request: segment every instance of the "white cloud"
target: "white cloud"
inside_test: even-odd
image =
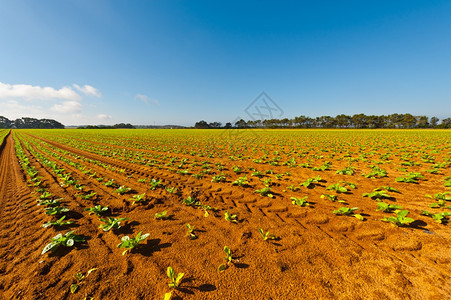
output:
[[[91,95],[96,97],[100,97],[103,95],[97,89],[89,85],[85,85],[82,87],[76,84],[73,84],[74,87],[79,91],[87,95]]]
[[[149,104],[151,102],[156,105],[158,106],[161,104],[157,101],[159,100],[149,98],[148,96],[141,94],[137,94],[135,97],[135,99],[137,99],[147,104]]]
[[[97,117],[98,119],[103,120],[109,120],[113,119],[113,117],[109,115],[103,114],[98,114]]]
[[[44,100],[56,99],[73,100],[80,100],[81,98],[79,94],[75,92],[72,88],[68,87],[64,87],[57,89],[50,87],[45,87],[35,86],[23,84],[17,84],[13,85],[0,82],[0,99],[21,98],[28,101],[37,99]]]
[[[80,113],[82,109],[82,104],[76,101],[65,101],[61,104],[56,104],[51,107],[51,110],[57,112],[67,114],[73,114]]]

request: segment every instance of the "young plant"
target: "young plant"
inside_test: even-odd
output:
[[[68,247],[72,247],[75,243],[76,242],[83,242],[86,240],[81,236],[73,234],[74,231],[70,231],[65,234],[64,235],[60,233],[55,236],[55,237],[51,238],[51,242],[45,246],[42,252],[41,251],[41,255],[44,254],[49,251],[55,252],[58,248],[60,246]]]
[[[417,172],[410,172],[405,176],[407,177],[398,177],[394,180],[398,182],[413,183],[418,183],[418,180],[424,178],[424,176]]]
[[[437,223],[442,223],[442,222],[447,220],[446,217],[451,216],[451,212],[447,212],[437,213],[436,214],[428,212],[429,211],[422,210],[420,214],[428,216],[434,219]]]
[[[164,220],[169,218],[169,215],[167,215],[167,211],[162,211],[164,212],[158,213],[159,212],[155,213],[154,218],[156,219],[160,219]]]
[[[211,182],[224,182],[226,181],[226,177],[222,174],[221,175],[217,175],[213,176]]]
[[[192,240],[196,239],[197,237],[194,232],[195,226],[191,226],[190,224],[186,224],[187,230],[188,230],[186,235],[184,236],[187,236]]]
[[[333,202],[345,203],[345,201],[343,200],[339,200],[337,195],[327,194],[323,194],[319,197],[322,199],[326,199],[329,200]]]
[[[309,203],[305,200],[309,197],[307,196],[306,196],[302,198],[290,197],[290,200],[292,200],[292,204],[295,205],[303,207],[304,206],[309,206]]]
[[[43,224],[42,227],[46,228],[51,226],[58,227],[72,224],[75,222],[71,221],[64,221],[64,220],[66,216],[62,216],[61,218],[56,221],[50,221],[48,222]]]
[[[259,228],[258,230],[261,236],[264,241],[267,241],[268,239],[275,240],[276,238],[273,233],[272,235],[269,231],[265,232],[264,231],[262,228]]]
[[[232,185],[237,185],[242,187],[245,186],[249,185],[249,181],[247,180],[247,176],[243,176],[245,177],[240,177],[236,180],[232,182]]]
[[[343,169],[339,170],[338,171],[337,169],[336,174],[347,175],[353,175],[355,172],[355,167],[349,166]]]
[[[140,194],[132,196],[133,197],[128,200],[133,202],[131,203],[134,204],[137,202],[144,202],[146,201],[145,194],[145,193],[141,194]]]
[[[54,206],[58,206],[62,203],[59,202],[64,199],[63,198],[59,198],[57,199],[53,199],[43,200],[39,201],[38,205],[43,205],[49,207]]]
[[[399,193],[401,192],[397,189],[389,186],[381,186],[376,188],[372,191],[382,191],[384,190],[388,192],[394,192]]]
[[[128,218],[119,218],[109,217],[106,219],[99,219],[106,224],[103,224],[99,225],[99,228],[104,229],[102,230],[106,232],[114,228],[115,229],[119,229],[121,226],[121,222],[124,221],[128,220]]]
[[[77,194],[76,196],[80,197],[81,199],[88,200],[95,196],[97,194],[96,192],[92,192],[92,193],[85,195]]]
[[[142,231],[140,231],[135,238],[130,238],[129,236],[125,236],[121,238],[121,243],[116,247],[121,248],[125,248],[125,249],[122,253],[122,255],[124,255],[129,251],[130,251],[134,248],[140,243],[146,239],[150,234],[148,233],[142,235]]]
[[[69,208],[58,206],[54,206],[56,207],[48,207],[44,208],[45,214],[50,215],[55,215],[70,211],[69,210]]]
[[[121,186],[115,190],[115,192],[121,195],[122,195],[130,191],[132,189],[128,187],[127,187],[123,185]]]
[[[398,226],[403,226],[408,225],[416,220],[406,217],[408,215],[409,211],[407,210],[401,210],[396,213],[396,217],[387,217],[380,220],[384,222],[389,222],[393,224],[391,225]]]
[[[168,193],[172,193],[173,194],[177,193],[177,188],[175,187],[166,187],[165,189]]]
[[[238,222],[237,219],[237,215],[231,214],[227,211],[225,211],[225,215],[224,217],[226,221],[228,221],[236,223]]]
[[[338,193],[345,193],[349,190],[346,187],[342,186],[341,187],[339,183],[338,183],[331,185],[326,188],[326,190],[333,190],[337,192]]]
[[[167,275],[171,281],[169,284],[169,287],[174,289],[178,288],[184,275],[184,273],[178,273],[176,277],[176,273],[174,270],[170,265],[167,269]]]
[[[391,212],[395,211],[396,210],[401,210],[404,208],[402,207],[397,205],[393,205],[382,202],[379,202],[376,211]]]
[[[218,267],[218,271],[221,272],[227,269],[228,265],[233,262],[232,252],[228,246],[224,246],[223,252],[227,255],[223,258],[227,261],[226,262],[225,264],[222,264]]]
[[[151,179],[150,184],[150,188],[151,190],[155,190],[155,189],[164,187],[164,186],[161,180]]]
[[[335,214],[342,215],[353,216],[358,219],[363,221],[363,216],[359,214],[354,214],[353,212],[359,208],[357,207],[350,208],[348,207],[342,207],[337,210],[334,210],[333,213]]]
[[[100,205],[96,205],[96,206],[88,208],[84,208],[86,209],[84,210],[89,212],[89,215],[94,214],[99,217],[102,213],[107,211],[109,208],[110,207]]]
[[[368,197],[374,200],[379,201],[380,201],[385,198],[387,199],[391,199],[392,197],[384,191],[374,191],[370,193],[366,193],[362,194],[362,197]]]
[[[257,193],[263,196],[266,196],[270,198],[273,198],[273,194],[271,193],[269,192],[271,192],[271,188],[270,187],[267,187],[263,188],[259,190],[255,190],[255,193]]]
[[[313,178],[309,178],[301,184],[303,186],[307,188],[311,189],[315,188],[316,184],[317,184],[321,181],[321,177],[319,175]]]

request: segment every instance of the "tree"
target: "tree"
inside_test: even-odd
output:
[[[229,122],[227,122],[224,127],[226,129],[228,129],[232,128],[232,124]]]
[[[430,126],[432,127],[436,127],[438,123],[439,119],[436,117],[431,117],[430,122]]]
[[[206,121],[202,120],[198,122],[196,122],[194,127],[197,129],[208,129],[209,127],[208,123]]]

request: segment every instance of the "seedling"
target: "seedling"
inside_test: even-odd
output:
[[[272,235],[269,231],[265,232],[264,231],[262,228],[259,228],[258,230],[261,236],[264,241],[267,241],[268,239],[275,240],[276,238],[273,233]]]
[[[290,200],[292,200],[292,204],[295,205],[303,207],[304,206],[309,206],[309,203],[305,200],[309,197],[307,196],[306,196],[302,198],[291,197]]]
[[[451,213],[449,212],[435,213],[437,214],[431,213],[427,211],[422,210],[421,213],[423,215],[429,216],[433,218],[437,223],[441,223],[446,220],[447,220],[446,217],[451,216]]]
[[[396,213],[396,217],[387,217],[380,220],[384,222],[389,222],[393,224],[391,225],[398,226],[403,226],[408,225],[416,220],[406,217],[408,215],[409,211],[407,210],[401,210],[397,212]]]
[[[159,212],[155,213],[154,218],[156,219],[160,219],[164,220],[169,218],[169,215],[167,215],[167,211],[162,211],[164,212],[158,213]]]
[[[394,192],[399,193],[401,192],[397,189],[389,186],[380,186],[382,187],[378,187],[373,190],[374,191],[382,191],[384,190],[390,192]]]
[[[248,185],[249,185],[249,183],[247,179],[247,176],[243,176],[245,177],[240,177],[236,180],[232,182],[232,185],[237,185],[242,187]]]
[[[177,188],[175,187],[166,187],[165,190],[169,193],[173,193],[171,194],[177,193]]]
[[[379,202],[376,211],[391,212],[397,210],[401,210],[404,208],[402,207],[397,205],[393,205],[382,202]]]
[[[388,199],[389,199],[393,198],[384,191],[374,191],[370,193],[366,193],[362,194],[362,197],[368,197],[374,200],[380,201],[385,198]]]
[[[130,238],[129,236],[125,236],[121,238],[121,243],[116,247],[121,248],[125,248],[125,249],[122,253],[122,255],[124,255],[129,251],[130,251],[134,248],[141,242],[145,240],[150,234],[148,233],[142,235],[142,231],[140,231],[135,238]]]
[[[68,225],[75,223],[72,221],[62,221],[64,220],[66,216],[62,216],[61,218],[56,221],[50,221],[46,223],[45,223],[41,226],[45,228],[52,226],[56,226],[56,227]]]
[[[100,217],[101,213],[106,212],[109,208],[110,207],[100,205],[96,205],[96,206],[88,208],[84,208],[86,209],[84,210],[89,212],[89,215],[94,214],[95,214]]]
[[[146,201],[145,194],[145,193],[141,194],[140,194],[132,196],[133,197],[128,200],[133,202],[131,203],[134,204],[137,202],[144,202]]]
[[[337,170],[336,173],[336,174],[347,175],[353,175],[355,172],[355,167],[349,166],[341,170]]]
[[[299,189],[297,186],[291,185],[286,188],[292,191],[295,191]]]
[[[73,234],[74,231],[70,231],[65,234],[64,235],[60,233],[55,236],[55,237],[51,238],[51,242],[45,246],[42,252],[41,251],[41,255],[44,254],[49,251],[55,252],[60,245],[64,246],[65,247],[72,247],[75,243],[76,242],[83,242],[86,240],[81,236]]]
[[[177,276],[174,270],[170,265],[167,269],[167,275],[171,281],[169,284],[169,287],[174,289],[178,288],[181,282],[184,275],[184,273],[178,273]]]
[[[39,201],[38,205],[44,205],[49,207],[54,206],[58,206],[62,203],[59,202],[64,199],[63,198],[59,198],[57,199],[53,199],[43,200]]]
[[[319,197],[322,199],[326,199],[329,200],[333,202],[345,203],[345,201],[343,200],[339,200],[337,195],[327,194],[323,194]]]
[[[155,190],[155,189],[164,187],[164,186],[161,180],[151,179],[150,184],[150,188],[151,190]]]
[[[211,182],[224,182],[226,181],[226,177],[222,174],[221,175],[217,175],[213,176]]]
[[[127,187],[123,185],[121,186],[115,190],[115,192],[121,195],[122,195],[130,191],[132,189],[128,187]]]
[[[46,192],[43,192],[39,198],[42,200],[45,200],[51,198],[53,196],[50,192],[44,191]]]
[[[418,180],[424,178],[424,176],[417,172],[409,172],[406,177],[398,177],[394,180],[398,182],[413,183],[418,183]]]
[[[48,207],[44,208],[45,212],[45,214],[50,215],[55,215],[70,211],[69,210],[69,208],[58,206],[54,206],[56,207]]]
[[[333,213],[335,214],[342,215],[353,216],[358,219],[362,221],[364,220],[363,216],[359,214],[353,214],[354,211],[358,209],[358,207],[348,208],[350,207],[342,207],[337,210],[334,210]]]
[[[117,187],[119,186],[115,183],[114,179],[111,179],[104,183],[105,186],[112,187]]]
[[[188,196],[187,198],[182,200],[182,203],[185,205],[190,206],[194,205],[198,205],[200,202],[193,198],[194,197]]]
[[[262,196],[266,196],[270,198],[273,198],[273,194],[271,193],[269,192],[271,192],[271,188],[270,187],[266,187],[264,188],[259,190],[255,190],[255,193],[261,194]]]
[[[226,221],[228,221],[236,223],[238,222],[237,219],[237,215],[231,214],[227,211],[225,211],[225,215],[224,217]]]
[[[218,268],[218,271],[221,272],[227,269],[228,265],[233,262],[232,253],[232,252],[228,246],[224,246],[223,252],[227,255],[223,258],[227,261],[226,262],[225,264],[221,264]]]
[[[78,194],[76,195],[82,199],[87,200],[88,200],[95,196],[97,194],[96,192],[92,192],[92,193],[85,195]]]
[[[184,236],[187,236],[192,240],[196,239],[197,237],[194,232],[195,226],[192,226],[189,224],[184,225],[186,226],[188,231],[186,235]]]
[[[315,188],[316,184],[317,184],[321,181],[321,177],[319,176],[317,176],[313,178],[308,178],[307,180],[300,184],[303,186],[307,188],[311,189]]]
[[[106,224],[103,224],[99,225],[99,228],[103,229],[103,231],[108,231],[114,228],[115,229],[119,229],[121,226],[121,222],[124,221],[128,220],[128,218],[119,218],[109,217],[106,219],[99,219]]]
[[[337,192],[338,193],[345,193],[349,190],[346,187],[342,186],[341,187],[339,183],[338,183],[331,185],[326,188],[328,190],[333,190]]]

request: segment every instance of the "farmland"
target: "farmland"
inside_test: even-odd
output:
[[[1,228],[0,294],[2,298],[55,299],[161,299],[172,290],[172,299],[296,299],[341,298],[443,299],[451,295],[451,232],[449,222],[451,210],[451,132],[446,130],[127,130],[63,130],[24,130],[0,131],[0,140],[5,139],[0,158]],[[168,277],[168,266],[175,274],[185,273],[179,282]]]

